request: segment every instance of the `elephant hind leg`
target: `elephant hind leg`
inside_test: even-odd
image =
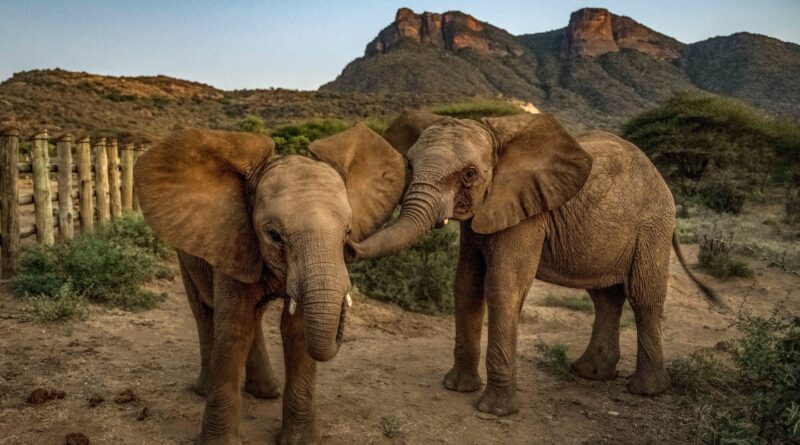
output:
[[[661,236],[643,237],[639,240],[626,289],[626,295],[634,313],[637,329],[637,353],[636,368],[628,383],[628,391],[637,395],[655,395],[663,392],[671,386],[671,380],[664,366],[664,359],[662,347],[662,331],[661,326],[667,289],[671,248],[671,233]]]
[[[607,288],[587,290],[594,303],[595,317],[590,342],[581,357],[571,364],[576,373],[582,377],[595,380],[608,380],[617,376],[616,367],[620,357],[619,343],[620,327],[620,319],[625,298],[624,286],[616,285]]]

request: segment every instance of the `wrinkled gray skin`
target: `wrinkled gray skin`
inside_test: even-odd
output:
[[[460,250],[455,282],[456,336],[453,367],[444,378],[444,387],[457,391],[477,391],[482,385],[478,372],[481,334],[485,309],[488,305],[488,346],[486,358],[488,381],[476,407],[481,411],[503,416],[516,412],[519,406],[516,390],[516,345],[519,311],[534,278],[559,285],[587,290],[595,305],[595,320],[589,346],[572,367],[582,377],[601,380],[614,378],[619,357],[619,323],[624,300],[629,300],[637,323],[638,347],[636,370],[627,385],[632,394],[651,395],[661,393],[671,385],[661,349],[661,321],[667,284],[671,244],[676,246],[673,197],[659,173],[639,148],[609,133],[593,132],[571,139],[551,116],[542,115],[489,119],[479,122],[405,112],[384,135],[401,152],[411,145],[406,154],[413,175],[402,203],[401,216],[392,224],[350,248],[354,259],[383,256],[407,247],[449,218],[461,221]]]
[[[286,376],[279,444],[306,444],[320,441],[313,400],[316,362],[334,359],[342,342],[347,295],[351,287],[343,255],[343,245],[350,235],[359,240],[386,219],[402,192],[403,172],[402,159],[385,141],[364,126],[359,124],[339,135],[317,141],[311,148],[321,161],[298,156],[274,157],[274,144],[268,138],[248,134],[195,130],[180,130],[144,154],[135,167],[137,194],[145,217],[157,235],[178,249],[182,277],[197,324],[201,356],[201,370],[196,386],[197,392],[208,397],[199,441],[203,444],[241,444],[239,429],[242,380],[245,390],[257,397],[274,398],[282,393],[270,365],[261,325],[265,304],[272,299],[284,299],[281,328]],[[292,314],[290,300],[296,301],[296,311]]]

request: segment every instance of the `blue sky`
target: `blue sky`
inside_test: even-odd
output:
[[[384,27],[393,20],[396,8],[405,6],[417,11],[441,12],[457,9],[516,34],[541,32],[566,26],[571,11],[587,6],[604,7],[617,14],[629,16],[654,29],[688,43],[741,31],[760,33],[800,44],[800,0],[727,0],[664,1],[610,0],[593,2],[521,0],[504,1],[340,0],[251,1],[243,0],[220,1],[86,0],[80,1],[0,0],[0,81],[10,77],[14,72],[39,68],[55,68],[114,75],[166,75],[203,82],[224,89],[281,87],[299,89],[313,89],[334,78],[349,61],[362,55],[365,45]]]

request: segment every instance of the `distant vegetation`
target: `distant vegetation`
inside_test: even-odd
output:
[[[716,356],[711,353],[697,353],[690,357],[673,361],[669,369],[675,386],[695,408],[698,419],[698,439],[704,442],[719,444],[753,444],[768,443],[781,444],[798,443],[800,439],[800,352],[800,317],[779,318],[778,314],[768,319],[740,315],[735,325],[743,335],[740,340],[723,344],[718,349],[726,351]]]
[[[131,310],[150,308],[163,299],[162,295],[142,289],[142,285],[158,276],[170,276],[171,272],[161,266],[159,261],[169,253],[167,247],[156,239],[140,215],[129,214],[93,233],[82,235],[73,240],[48,247],[38,246],[25,250],[22,255],[19,273],[13,280],[12,285],[16,293],[30,300],[36,318],[45,321],[84,317],[87,313],[87,302],[96,302]]]
[[[462,119],[471,119],[478,120],[485,117],[499,117],[519,114],[524,112],[522,109],[505,101],[497,100],[477,100],[440,106],[430,110],[434,113]]]
[[[771,186],[788,188],[792,185],[790,179],[800,162],[800,126],[768,118],[757,110],[738,101],[707,94],[685,92],[676,95],[662,105],[635,117],[623,126],[623,136],[643,149],[654,162],[679,197],[693,199],[718,212],[741,213],[746,200],[762,194]]]

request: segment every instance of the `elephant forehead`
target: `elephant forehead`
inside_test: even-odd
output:
[[[410,160],[415,161],[437,157],[437,162],[462,163],[479,163],[491,161],[492,147],[492,137],[488,130],[480,123],[470,120],[449,119],[431,126],[421,134],[419,139],[409,150],[407,155]]]
[[[329,209],[328,211],[341,215],[349,214],[349,206],[346,187],[340,175],[331,167],[324,163],[299,156],[288,156],[277,161],[264,171],[256,189],[256,201],[268,204],[264,206],[254,205],[257,215],[261,209],[267,210],[271,213],[290,213],[302,210],[306,212]]]

